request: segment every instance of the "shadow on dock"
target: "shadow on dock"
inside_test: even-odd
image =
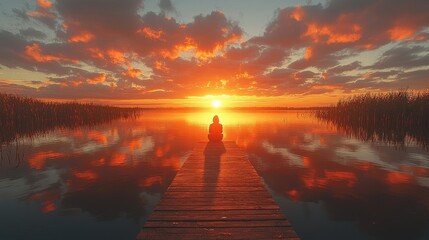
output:
[[[205,191],[214,193],[216,186],[212,183],[217,183],[220,171],[221,161],[221,157],[226,151],[225,147],[223,142],[217,143],[212,142],[208,142],[204,150],[204,172],[203,176],[204,176]]]

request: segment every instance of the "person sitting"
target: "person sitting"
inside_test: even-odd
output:
[[[213,122],[209,127],[209,131],[208,138],[210,142],[221,142],[223,137],[222,131],[223,133],[223,128],[222,124],[219,123],[219,118],[216,114],[213,118]]]

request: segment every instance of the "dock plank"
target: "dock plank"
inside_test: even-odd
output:
[[[199,143],[183,165],[152,214],[138,235],[136,239],[292,239],[297,240],[299,237],[263,184],[261,179],[243,151],[234,142],[228,141],[223,143]]]

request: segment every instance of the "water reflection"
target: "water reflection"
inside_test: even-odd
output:
[[[91,236],[116,239],[115,235],[109,235],[109,231],[122,233],[125,238],[133,238],[166,189],[197,140],[187,133],[191,128],[194,132],[199,130],[183,121],[166,119],[155,121],[142,119],[138,120],[119,120],[112,124],[106,124],[91,128],[63,129],[55,131],[47,135],[20,140],[20,148],[25,149],[24,162],[17,169],[14,164],[8,164],[16,161],[14,154],[8,154],[0,170],[0,191],[1,197],[0,208],[2,212],[7,212],[7,206],[13,204],[23,210],[38,207],[40,213],[22,212],[7,220],[0,216],[0,222],[9,221],[18,223],[19,219],[26,218],[30,222],[45,221],[47,231],[42,233],[38,229],[29,227],[28,232],[41,233],[38,237],[46,239],[55,239],[55,229],[49,226],[52,215],[44,217],[39,214],[55,214],[56,222],[65,224],[73,218],[81,219],[72,223],[69,229],[70,233],[65,238],[73,239]],[[100,221],[115,222],[114,227],[103,234],[97,227],[90,229],[84,225],[88,220],[94,224]],[[7,229],[0,234],[0,239],[26,239],[26,234]],[[3,152],[14,151],[14,145],[1,146]],[[124,219],[131,220],[132,229],[122,227]],[[77,231],[81,228],[87,231]]]
[[[352,239],[372,238],[381,239],[424,239],[428,238],[429,208],[429,157],[426,151],[412,145],[404,152],[379,143],[365,143],[340,135],[319,123],[308,123],[297,121],[289,121],[285,124],[277,124],[275,130],[267,131],[263,126],[255,126],[252,130],[258,134],[257,140],[244,144],[260,174],[273,192],[277,200],[282,203],[293,225],[303,239],[343,238]],[[314,231],[318,228],[307,223],[320,217],[325,210],[328,216],[322,220],[329,222],[331,227]],[[342,223],[352,222],[357,234],[347,228],[340,227]],[[301,203],[311,203],[316,205],[318,209],[309,210]],[[289,214],[301,207],[300,215]],[[315,224],[321,224],[320,220]]]
[[[198,141],[206,141],[207,127],[213,116],[213,112],[160,112],[152,111],[137,119],[120,120],[96,126],[71,129],[58,129],[46,135],[19,139],[19,144],[2,145],[0,150],[3,157],[0,169],[0,224],[4,227],[0,234],[0,239],[27,239],[35,236],[44,239],[74,239],[79,238],[134,239],[145,221],[182,164]],[[363,142],[337,130],[309,115],[295,112],[216,112],[223,121],[225,141],[232,140],[247,151],[249,157],[302,239],[427,239],[429,235],[429,154],[412,141],[402,151],[380,142]],[[210,160],[213,164],[204,168],[214,170],[204,174],[205,182],[220,178],[220,157],[225,150],[222,146],[207,144],[204,165]],[[24,224],[27,232],[16,230]]]

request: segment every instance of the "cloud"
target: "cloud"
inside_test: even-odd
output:
[[[25,21],[28,21],[29,20],[29,16],[27,15],[25,10],[21,9],[14,8],[12,11],[16,17]]]
[[[176,12],[176,10],[171,1],[172,0],[160,0],[158,5],[160,8],[162,12]]]
[[[47,37],[46,33],[39,31],[33,28],[28,28],[19,31],[20,35],[21,36],[22,36],[29,39],[38,39],[42,40],[46,38]]]
[[[398,81],[395,82],[396,88],[400,88],[405,89],[403,88],[418,89],[429,89],[429,69],[424,69],[422,70],[418,70],[400,73],[398,76]]]
[[[36,1],[37,5],[37,10],[35,11],[26,12],[27,16],[39,21],[47,26],[52,29],[55,29],[57,23],[56,18],[57,20],[57,15],[53,12],[51,10],[53,5],[51,1],[45,0],[38,0]]]
[[[9,68],[20,68],[31,71],[42,72],[48,74],[54,74],[59,76],[78,75],[84,71],[81,67],[79,59],[82,55],[78,47],[73,45],[57,43],[49,44],[45,44],[41,42],[28,41],[22,36],[6,31],[0,31],[0,64]]]
[[[134,34],[141,24],[141,19],[138,14],[138,10],[143,6],[143,0],[125,0],[121,1],[109,0],[93,0],[89,1],[83,0],[57,0],[55,5],[57,10],[64,20],[67,27],[67,31],[73,33],[80,30],[85,30],[97,36],[110,37],[125,37]]]
[[[367,49],[374,49],[393,41],[404,40],[410,38],[429,25],[429,17],[423,9],[429,8],[429,2],[420,0],[414,0],[410,2],[377,0],[373,1],[361,1],[351,0],[341,1],[335,0],[329,2],[326,6],[318,5],[292,7],[279,10],[275,18],[268,26],[263,36],[251,38],[250,42],[272,46],[279,46],[291,49],[305,49],[305,53],[302,57],[303,61],[295,61],[291,67],[296,68],[305,68],[310,66],[323,67],[334,64],[343,56],[336,59],[333,55],[343,50],[360,51]]]
[[[2,93],[6,93],[15,94],[26,96],[33,96],[33,95],[37,90],[37,89],[19,84],[9,83],[7,82],[10,82],[4,79],[0,79],[0,88],[2,92]]]
[[[24,39],[10,32],[0,30],[0,64],[5,66],[11,68],[19,67],[28,68],[29,66],[24,67],[26,61],[21,55],[25,48],[27,41]]]
[[[373,69],[398,68],[405,68],[405,69],[425,66],[429,66],[429,49],[421,46],[415,46],[411,47],[407,46],[403,46],[394,48],[387,50],[375,64],[369,67]]]
[[[206,16],[201,15],[194,17],[194,22],[190,23],[186,26],[186,30],[190,39],[191,44],[194,44],[196,49],[198,50],[197,54],[209,54],[215,52],[224,48],[226,44],[239,40],[242,36],[242,30],[238,25],[228,21],[223,13],[217,11],[213,11],[212,13]],[[207,31],[208,28],[211,31]]]
[[[29,58],[37,62],[42,62],[40,63],[55,61],[72,62],[76,63],[80,61],[61,56],[62,54],[60,53],[56,55],[51,55],[43,53],[40,44],[36,43],[31,43],[33,44],[26,45],[25,48],[25,57]]]
[[[413,0],[406,2],[397,0],[385,1],[332,0],[324,4],[279,8],[261,36],[254,36],[247,40],[243,39],[244,31],[238,23],[230,20],[224,13],[217,11],[198,15],[188,22],[181,22],[165,14],[176,10],[170,1],[159,1],[161,12],[141,11],[144,6],[144,0],[59,0],[55,1],[38,0],[35,9],[12,10],[22,21],[37,20],[51,28],[45,31],[27,27],[14,32],[0,31],[0,65],[12,68],[19,68],[48,74],[41,84],[33,84],[34,88],[24,88],[20,90],[40,97],[71,98],[179,98],[190,96],[225,94],[234,95],[278,96],[286,94],[296,94],[300,95],[348,92],[356,90],[391,89],[405,85],[420,89],[425,87],[424,74],[429,66],[428,36],[429,18],[425,10],[429,8],[429,2],[424,0]],[[373,64],[367,59],[379,55]],[[19,89],[16,85],[8,85],[10,90]]]
[[[59,84],[63,87],[68,86],[77,86],[83,84],[101,84],[107,82],[112,82],[112,77],[106,73],[100,73],[90,72],[83,70],[78,73],[75,73],[71,75],[64,77],[49,77],[50,81],[55,84]]]

